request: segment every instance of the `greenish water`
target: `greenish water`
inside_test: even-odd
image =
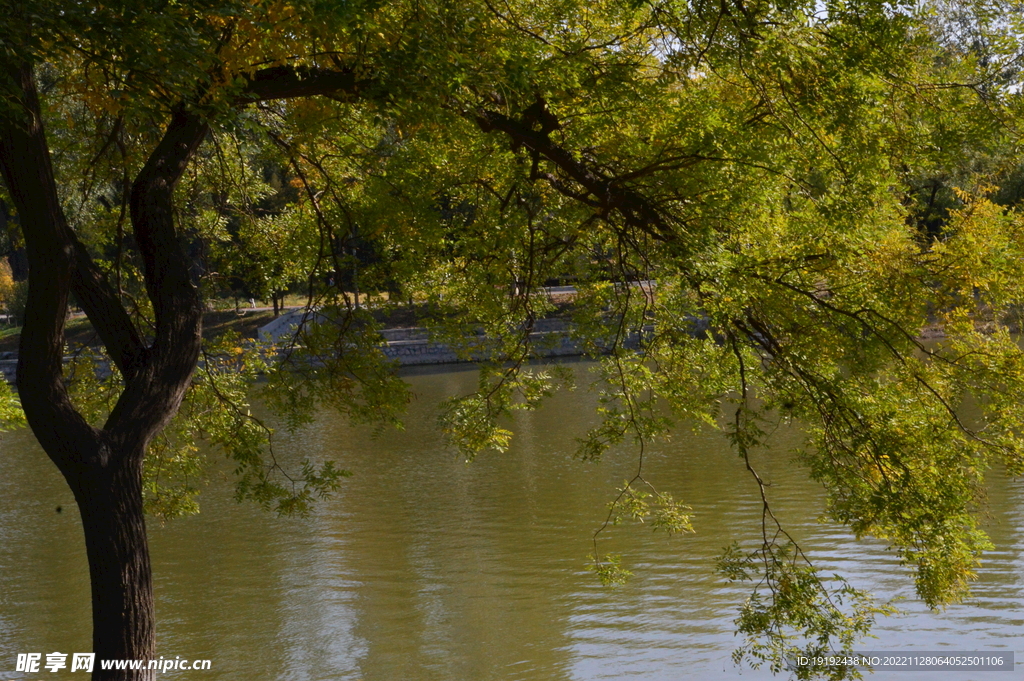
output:
[[[616,486],[636,471],[636,453],[624,448],[596,466],[571,460],[572,440],[593,423],[594,395],[584,392],[559,394],[539,412],[516,417],[514,446],[506,454],[486,454],[468,466],[445,448],[434,425],[438,400],[473,389],[476,374],[466,371],[409,376],[416,394],[404,430],[374,438],[369,429],[352,429],[330,412],[299,434],[280,438],[277,451],[284,460],[332,458],[356,475],[307,519],[280,519],[231,500],[230,466],[215,464],[200,516],[150,526],[158,615],[158,655],[212,660],[212,670],[159,675],[186,679],[390,680],[734,679],[772,676],[732,666],[733,618],[746,592],[713,574],[714,558],[732,541],[756,541],[760,510],[756,487],[720,434],[685,432],[648,450],[644,471],[649,480],[693,506],[696,534],[671,537],[626,524],[602,534],[601,551],[619,553],[636,576],[624,587],[604,588],[584,569],[592,539]],[[906,596],[905,615],[880,622],[864,649],[904,651],[985,649],[1024,652],[1019,643],[1024,614],[1024,484],[997,477],[990,486],[987,528],[997,549],[987,555],[972,601],[934,615],[914,600],[911,580],[879,542],[856,542],[841,528],[818,523],[822,492],[781,452],[757,457],[777,513],[822,565],[885,597]],[[13,673],[17,652],[82,652],[90,650],[88,578],[80,522],[68,488],[25,430],[0,439],[0,678],[65,678],[58,674]],[[916,673],[875,674],[877,678],[965,680],[969,674]],[[799,436],[791,431],[777,435],[780,450]],[[1012,674],[987,672],[979,677],[994,681]]]

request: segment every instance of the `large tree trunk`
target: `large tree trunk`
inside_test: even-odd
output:
[[[95,467],[79,480],[74,491],[82,517],[90,574],[92,596],[93,648],[97,660],[112,659],[154,659],[154,608],[150,562],[143,508],[142,485],[142,452],[136,451],[112,458],[114,464],[104,467]],[[155,671],[95,670],[93,679],[153,679]]]

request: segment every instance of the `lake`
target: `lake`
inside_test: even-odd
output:
[[[635,576],[624,586],[604,588],[586,568],[592,539],[618,486],[636,471],[636,452],[627,446],[611,452],[599,465],[572,460],[573,440],[594,423],[595,395],[585,390],[557,394],[540,411],[516,415],[513,445],[506,454],[486,453],[468,465],[446,447],[435,425],[438,401],[474,389],[476,373],[452,370],[407,376],[415,393],[403,430],[374,437],[371,428],[352,428],[330,411],[300,433],[279,435],[276,447],[284,461],[332,458],[355,475],[307,518],[280,518],[232,501],[230,464],[214,462],[199,516],[149,525],[157,605],[157,655],[212,660],[211,671],[167,672],[167,678],[389,681],[762,679],[771,674],[733,666],[733,619],[748,590],[726,582],[714,572],[714,560],[731,542],[757,542],[760,505],[756,485],[720,433],[684,431],[650,447],[645,457],[644,476],[693,508],[695,534],[668,536],[628,522],[601,534],[601,553],[618,553]],[[914,598],[912,579],[880,541],[856,541],[845,529],[819,522],[824,495],[784,451],[801,437],[795,428],[776,435],[776,448],[755,457],[778,516],[819,563],[884,598],[904,596],[903,615],[880,621],[862,649],[887,651],[988,650],[1018,651],[1024,616],[1024,483],[995,474],[990,482],[986,526],[996,549],[987,555],[971,601],[933,614]],[[84,652],[91,649],[88,573],[78,514],[68,488],[26,430],[0,435],[0,679],[63,677],[13,672],[17,652]],[[876,673],[874,679],[974,679],[962,672]],[[1024,655],[1018,654],[1018,671],[975,673],[987,681],[1018,677]]]

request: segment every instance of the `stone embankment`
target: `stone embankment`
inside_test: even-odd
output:
[[[382,330],[384,354],[402,366],[417,366],[461,363],[474,361],[461,357],[448,345],[430,340],[429,328],[416,327],[387,329]],[[570,335],[568,324],[561,320],[539,320],[530,336],[534,356],[550,358],[579,356],[584,354],[580,346]],[[303,317],[299,310],[281,316],[259,330],[260,340],[279,344],[288,342]],[[0,356],[0,371],[9,383],[15,383],[17,360],[17,352],[2,352]],[[480,343],[485,342],[485,338],[481,336]]]
[[[461,363],[471,361],[459,356],[453,348],[446,344],[432,341],[429,329],[421,327],[384,329],[380,332],[384,340],[383,353],[403,366],[416,366]],[[568,324],[564,320],[548,319],[537,321],[529,339],[537,357],[561,357],[578,356],[584,354],[579,344],[571,337]],[[295,310],[279,317],[259,330],[259,338],[264,342],[280,344],[289,342],[299,324],[317,323],[316,313],[307,313],[302,310]],[[480,337],[481,344],[486,339]]]
[[[403,366],[444,364],[472,361],[459,357],[455,351],[446,344],[433,342],[429,338],[429,331],[424,328],[386,330],[382,332],[387,342],[383,353]],[[584,353],[581,348],[564,327],[544,330],[538,329],[530,334],[529,339],[536,355],[542,357],[555,357],[578,356]]]

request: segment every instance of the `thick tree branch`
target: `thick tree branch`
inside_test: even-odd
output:
[[[498,112],[481,110],[474,114],[475,121],[484,132],[499,131],[507,135],[515,145],[524,147],[554,164],[560,171],[590,194],[597,206],[605,213],[617,212],[628,225],[636,228],[661,241],[670,242],[676,240],[676,231],[648,198],[621,184],[617,178],[610,177],[576,159],[569,151],[552,141],[544,128],[537,130],[525,122],[516,120]],[[547,179],[555,190],[574,199],[581,200],[580,192],[574,191],[558,178],[544,174],[536,174],[539,178]]]
[[[143,270],[148,294],[153,304],[156,324],[156,336],[147,353],[145,366],[135,380],[129,383],[110,416],[105,427],[127,442],[144,444],[173,417],[190,382],[201,348],[202,305],[199,291],[192,281],[187,257],[175,231],[173,217],[173,192],[189,161],[210,129],[204,117],[183,107],[175,111],[162,139],[133,183],[130,201],[130,214],[137,244],[143,260]]]
[[[147,290],[155,311],[156,335],[146,357],[146,364],[137,380],[130,382],[111,414],[105,428],[132,443],[148,441],[176,412],[193,373],[201,348],[202,304],[199,292],[190,275],[189,262],[176,233],[173,221],[173,192],[189,162],[208,132],[210,124],[202,114],[182,106],[174,112],[162,139],[133,183],[130,202],[130,213],[137,244],[142,256]],[[320,95],[355,94],[364,86],[351,71],[272,67],[252,74],[237,101],[238,106],[253,101]]]
[[[371,81],[358,79],[352,70],[300,69],[284,66],[279,66],[256,71],[248,80],[247,84],[238,99],[238,103],[242,104],[251,102],[322,95],[333,96],[356,94],[370,86]]]
[[[92,323],[107,351],[127,382],[134,380],[144,360],[145,347],[135,325],[106,276],[92,260],[83,244],[76,240],[74,245],[75,265],[72,281],[72,289],[79,303]]]
[[[76,242],[60,206],[31,65],[27,63],[8,64],[3,68],[14,98],[5,102],[13,111],[0,118],[0,170],[19,214],[29,262],[29,287],[25,318],[20,338],[18,380],[22,404],[28,421],[44,449],[66,475],[76,475],[80,465],[105,458],[98,434],[72,406],[62,376],[64,329],[69,291],[75,268]]]

